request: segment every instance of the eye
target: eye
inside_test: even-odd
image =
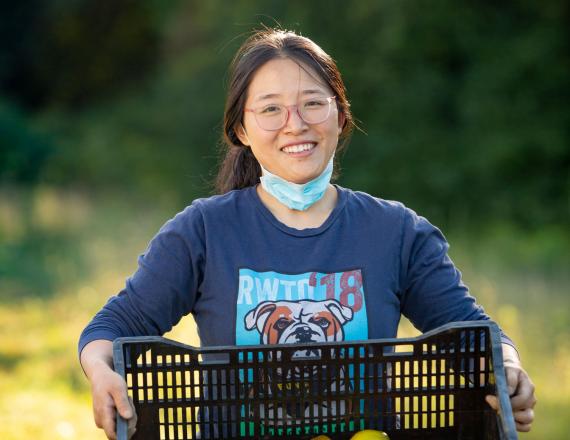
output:
[[[311,320],[310,321],[314,323],[320,327],[324,329],[328,328],[328,327],[330,324],[328,320],[324,318],[316,317],[315,318],[311,318]]]
[[[273,115],[280,114],[282,110],[282,107],[278,105],[271,104],[261,108],[259,111],[259,114],[266,115]]]
[[[314,100],[307,101],[303,103],[303,107],[307,109],[311,109],[323,107],[326,103],[326,101],[325,100],[317,99],[312,99]]]
[[[275,322],[274,327],[276,329],[281,331],[288,327],[290,323],[287,319],[283,318],[281,318]]]

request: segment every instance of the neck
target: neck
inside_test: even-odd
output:
[[[332,212],[337,202],[338,196],[336,188],[333,185],[329,184],[323,197],[304,211],[300,211],[289,208],[280,202],[274,197],[263,189],[262,185],[257,185],[256,190],[262,202],[279,221],[290,227],[297,229],[317,228],[323,224]]]

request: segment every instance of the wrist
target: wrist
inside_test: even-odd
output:
[[[114,371],[111,365],[110,365],[105,361],[101,359],[95,359],[90,362],[88,367],[85,367],[85,370],[87,378],[91,383],[97,382],[99,376],[107,374]]]
[[[81,354],[80,361],[85,374],[90,381],[92,381],[93,376],[102,371],[103,372],[113,371],[112,344],[110,341],[104,340],[95,340],[85,346]]]
[[[509,344],[503,343],[502,346],[503,362],[505,366],[520,366],[521,364],[520,357],[517,351],[513,346]]]

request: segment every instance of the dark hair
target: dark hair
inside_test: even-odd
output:
[[[227,96],[224,115],[223,147],[225,151],[215,182],[216,191],[220,194],[254,185],[260,181],[261,169],[249,146],[243,146],[235,131],[243,122],[244,109],[248,87],[255,72],[268,61],[279,58],[289,58],[303,66],[311,68],[332,90],[335,96],[338,110],[345,116],[337,152],[344,148],[354,125],[349,103],[346,96],[346,90],[339,71],[333,59],[311,40],[290,31],[266,28],[255,32],[240,47],[230,66]]]

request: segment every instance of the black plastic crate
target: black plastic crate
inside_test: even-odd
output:
[[[125,378],[138,415],[137,431],[133,439],[179,439],[216,438],[239,439],[290,438],[309,439],[323,433],[333,439],[347,439],[361,429],[375,429],[385,431],[392,439],[517,439],[503,367],[500,334],[495,323],[470,321],[449,324],[415,338],[308,344],[243,346],[195,348],[160,337],[139,337],[119,338],[114,343],[115,370]],[[501,407],[499,417],[483,399],[488,394],[498,394]],[[126,422],[118,416],[117,431],[119,440],[127,439]]]

